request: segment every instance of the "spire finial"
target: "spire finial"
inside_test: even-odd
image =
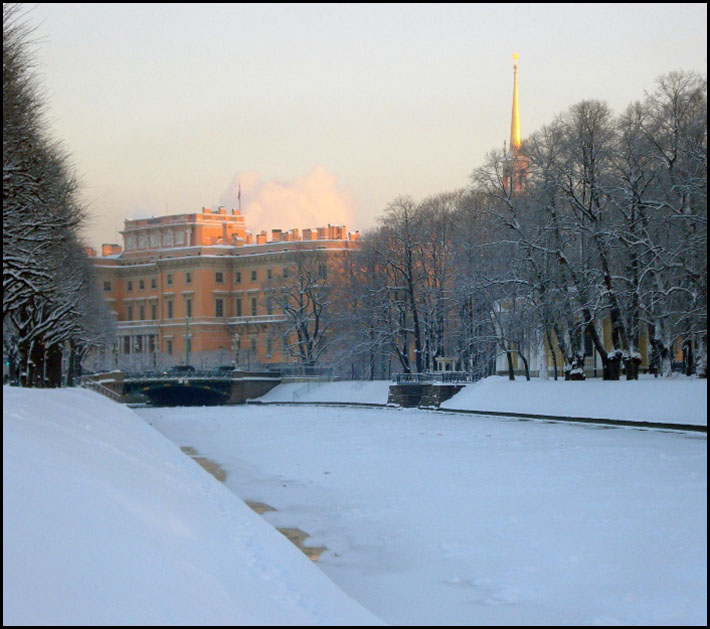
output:
[[[518,81],[517,77],[518,63],[518,54],[516,51],[513,55],[514,65],[514,79],[513,102],[511,128],[510,147],[512,152],[520,149],[522,145],[522,136],[520,124],[520,120],[518,100]]]

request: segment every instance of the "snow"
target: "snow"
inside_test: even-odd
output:
[[[474,409],[484,411],[528,413],[541,415],[628,420],[652,422],[693,424],[707,426],[707,380],[683,377],[679,378],[664,378],[642,377],[636,381],[591,379],[583,381],[546,380],[534,379],[528,381],[524,379],[508,380],[505,376],[487,378],[477,383],[469,385],[449,400],[441,404],[441,408],[454,409]]]
[[[340,381],[338,382],[296,382],[279,385],[264,395],[258,398],[258,402],[310,402],[386,404],[391,381]]]
[[[27,390],[3,386],[3,624],[75,625],[147,624],[214,625],[319,625],[382,624],[378,619],[338,589],[315,565],[233,494],[126,407],[87,390]]]
[[[396,408],[330,408],[294,405],[130,409],[86,390],[37,391],[3,387],[4,624],[263,624],[528,625],[640,624],[645,625],[707,625],[707,442],[705,434],[565,424]],[[560,406],[566,415],[633,411],[633,418],[706,422],[706,382],[688,379],[662,381],[626,383],[527,381],[492,378],[465,388],[449,402],[452,408],[496,404],[542,414]],[[276,387],[262,401],[356,401],[385,404],[388,383],[338,383],[316,386],[297,383]],[[328,547],[314,564],[272,527],[298,527],[310,535],[307,545]],[[189,447],[220,465],[227,475],[222,485],[177,448]],[[263,502],[276,509],[258,517],[241,500]],[[584,408],[580,385],[595,391]]]
[[[546,380],[518,378],[512,381],[502,376],[493,376],[467,386],[440,406],[445,409],[523,413],[552,416],[630,420],[653,422],[707,425],[707,380],[683,377],[675,378],[657,378],[642,376],[636,381],[604,381],[596,378],[583,381]],[[257,400],[261,402],[337,402],[386,404],[390,381],[363,382],[358,380],[337,382],[300,382],[279,385]]]
[[[327,547],[317,563],[337,585],[385,621],[394,625],[585,625],[589,624],[706,625],[707,613],[707,439],[703,434],[525,421],[409,409],[317,407],[300,405],[158,409],[139,409],[144,418],[180,445],[191,446],[224,469],[226,486],[245,500],[263,502],[276,509],[262,516],[277,527],[297,527],[311,535],[308,545]]]

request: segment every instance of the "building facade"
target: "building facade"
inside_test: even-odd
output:
[[[347,233],[345,227],[332,225],[312,229],[251,233],[246,230],[245,217],[237,210],[202,208],[202,212],[125,221],[122,246],[103,244],[100,258],[92,249],[87,250],[96,270],[100,287],[115,316],[117,324],[117,342],[111,355],[95,356],[96,368],[116,367],[127,370],[159,369],[182,364],[205,368],[220,366],[256,367],[272,364],[292,363],[295,359],[287,349],[288,316],[273,298],[274,291],[286,285],[297,261],[304,256],[319,255],[324,267],[321,272],[327,276],[330,267],[337,267],[339,258],[358,245],[358,233]]]

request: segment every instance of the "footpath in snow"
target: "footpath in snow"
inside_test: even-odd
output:
[[[476,383],[467,385],[449,400],[441,404],[441,409],[520,413],[558,417],[591,418],[707,426],[707,380],[683,377],[661,378],[643,376],[637,381],[604,381],[598,378],[582,381],[546,380],[517,378],[514,382],[503,376],[493,376]],[[279,385],[256,401],[268,403],[301,402],[386,404],[390,381],[343,381],[339,382],[299,382]]]
[[[82,389],[30,390],[4,386],[3,395],[3,625],[382,625],[380,620],[342,592],[307,557],[239,499],[127,407]]]

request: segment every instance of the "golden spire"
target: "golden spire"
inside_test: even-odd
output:
[[[516,152],[521,148],[522,142],[522,137],[520,121],[518,98],[518,81],[517,77],[518,63],[518,54],[517,52],[513,54],[514,66],[514,79],[513,102],[511,127],[510,146],[511,151]]]

